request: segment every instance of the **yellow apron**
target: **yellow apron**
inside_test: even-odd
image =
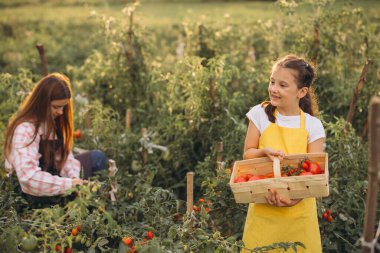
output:
[[[317,215],[316,201],[315,198],[305,198],[297,204],[291,207],[278,207],[267,204],[249,204],[244,230],[243,239],[246,248],[251,249],[258,247],[266,246],[280,242],[302,242],[306,247],[306,251],[301,247],[297,247],[297,252],[318,253],[322,253],[320,234]],[[300,128],[289,128],[281,127],[272,122],[264,131],[259,140],[259,149],[270,147],[277,150],[283,150],[286,154],[307,153],[307,147],[308,133],[305,128],[305,114],[301,109],[300,122]],[[270,252],[284,252],[282,249],[269,251]],[[249,251],[244,249],[240,252],[248,253]]]

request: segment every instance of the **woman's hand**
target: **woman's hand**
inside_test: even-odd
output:
[[[283,160],[283,159],[285,155],[284,151],[280,150],[274,150],[273,148],[267,147],[263,149],[264,154],[268,157],[273,161],[274,157],[278,157],[280,159],[278,160]]]
[[[78,185],[88,184],[87,183],[88,181],[87,180],[83,180],[79,178],[72,178],[72,187],[74,187]]]
[[[266,198],[268,204],[273,205],[279,207],[290,207],[295,205],[301,201],[303,199],[290,199],[280,196],[278,192],[275,190],[270,189],[269,192],[270,192],[270,196]]]

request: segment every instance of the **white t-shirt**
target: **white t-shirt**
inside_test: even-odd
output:
[[[314,117],[307,113],[305,113],[305,127],[308,133],[308,144],[313,142],[321,138],[325,138],[325,132],[323,126],[321,122],[318,118]],[[266,113],[265,112],[265,108],[260,104],[253,107],[246,115],[251,122],[256,126],[261,134],[263,134],[264,130],[269,126],[271,122],[270,122]],[[276,120],[276,124],[282,127],[293,128],[300,128],[300,116],[287,116],[281,115],[278,111],[277,113]]]

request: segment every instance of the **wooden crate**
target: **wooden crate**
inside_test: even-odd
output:
[[[233,168],[229,184],[234,195],[236,203],[267,203],[265,196],[269,196],[269,189],[276,189],[281,195],[290,199],[306,198],[311,197],[325,197],[329,195],[329,182],[328,159],[328,153],[306,153],[303,154],[286,155],[281,162],[276,158],[273,162],[267,157],[244,160],[235,162]],[[321,169],[325,171],[324,174],[320,174],[307,176],[297,176],[281,177],[281,167],[283,166],[290,165],[297,166],[298,162],[306,158],[320,165]],[[253,181],[238,183],[234,183],[235,178],[247,174],[260,175],[264,175],[271,172],[274,172],[274,178],[269,178]]]

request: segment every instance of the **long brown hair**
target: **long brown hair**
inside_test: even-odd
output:
[[[31,144],[37,136],[39,127],[45,124],[47,129],[43,138],[48,140],[51,135],[56,136],[56,129],[59,129],[62,133],[63,145],[60,151],[61,159],[56,163],[56,168],[60,171],[63,165],[66,161],[68,155],[72,148],[73,142],[73,125],[72,94],[71,85],[68,77],[59,73],[52,73],[43,78],[36,84],[31,92],[22,103],[19,110],[11,119],[8,125],[5,137],[4,150],[5,158],[9,157],[11,150],[13,137],[16,127],[23,122],[29,122],[35,125],[35,130],[32,141],[27,146]],[[56,100],[61,100],[63,99],[69,99],[68,103],[63,109],[63,114],[55,119],[52,118],[51,101]],[[44,147],[44,155],[45,161],[43,170],[46,170],[49,165],[50,149],[46,141]]]
[[[294,77],[297,81],[298,90],[304,87],[308,87],[308,93],[304,97],[300,99],[299,103],[299,107],[305,112],[313,116],[318,113],[318,106],[317,99],[314,92],[313,84],[316,76],[316,72],[315,67],[304,59],[300,57],[293,55],[286,55],[275,62],[272,68],[272,72],[277,68],[281,67],[291,69],[297,71],[297,76]],[[265,111],[269,119],[273,124],[275,121],[275,117],[274,113],[277,108],[269,103],[266,104]]]

